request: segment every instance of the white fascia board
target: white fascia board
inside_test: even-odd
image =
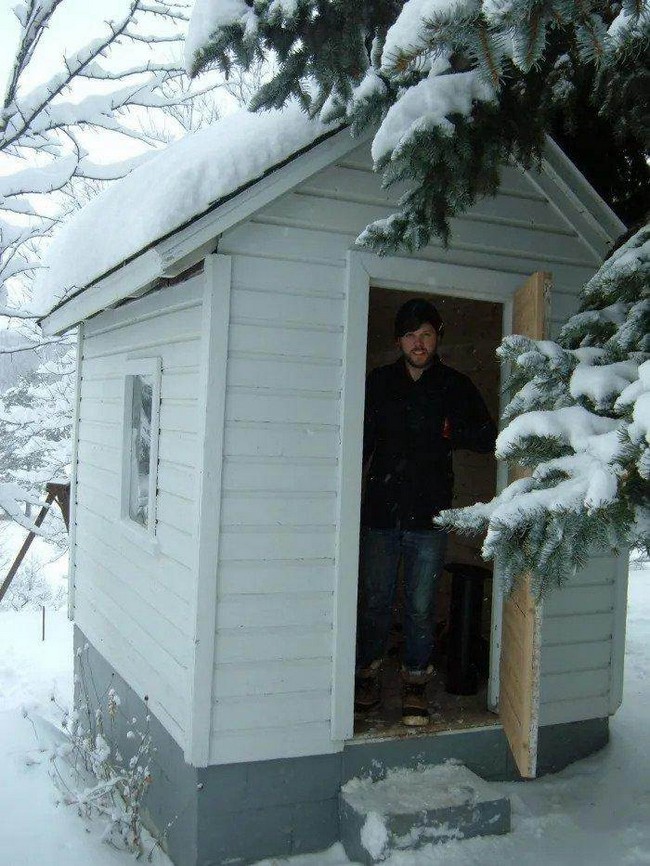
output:
[[[48,336],[61,334],[80,322],[84,321],[100,311],[111,307],[125,298],[137,296],[143,292],[155,281],[163,275],[163,263],[155,249],[150,249],[131,261],[123,265],[67,301],[43,318],[40,323],[44,334]]]
[[[214,210],[195,220],[189,225],[157,244],[155,248],[164,263],[165,273],[172,277],[199,261],[207,252],[206,245],[213,244],[215,238],[252,215],[268,204],[286,193],[306,179],[358,147],[373,136],[371,132],[354,139],[349,129],[345,128],[289,161]]]
[[[626,229],[625,225],[601,197],[575,165],[550,136],[546,136],[541,174],[529,171],[527,175],[530,179],[560,212],[595,255],[597,262],[601,261],[608,253],[612,244]]]
[[[73,434],[71,464],[71,477],[69,497],[69,555],[68,578],[68,619],[74,621],[75,615],[76,565],[77,553],[76,547],[77,527],[76,515],[77,507],[76,498],[77,490],[79,429],[81,398],[81,377],[84,334],[84,325],[80,324],[77,332],[75,394],[73,413]]]

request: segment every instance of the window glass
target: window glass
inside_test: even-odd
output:
[[[132,379],[131,400],[129,496],[129,515],[131,519],[145,527],[148,526],[150,506],[149,498],[151,466],[151,433],[153,390],[153,377],[149,375],[133,375]]]

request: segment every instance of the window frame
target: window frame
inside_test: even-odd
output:
[[[124,370],[122,436],[120,510],[120,518],[123,528],[133,534],[139,542],[148,541],[154,550],[157,543],[157,492],[162,367],[161,357],[149,357],[147,358],[127,359],[124,365]],[[146,526],[131,518],[130,511],[131,469],[131,436],[133,389],[134,378],[138,376],[152,378],[151,436],[149,460],[148,511]]]

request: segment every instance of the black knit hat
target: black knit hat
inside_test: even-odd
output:
[[[396,314],[394,328],[395,339],[399,339],[405,334],[416,330],[426,322],[433,326],[439,337],[443,337],[444,329],[444,323],[439,313],[433,304],[422,298],[416,298],[408,301],[401,306]]]

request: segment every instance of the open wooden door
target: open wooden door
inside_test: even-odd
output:
[[[499,713],[515,762],[523,778],[534,778],[536,774],[539,703],[541,633],[541,604],[536,602],[531,592],[529,576],[524,575],[512,595],[504,601],[502,624]],[[548,327],[548,304],[551,274],[537,271],[515,292],[513,312],[513,333],[523,334],[534,339],[546,339]],[[529,474],[528,470],[516,466],[510,473],[510,481]]]

